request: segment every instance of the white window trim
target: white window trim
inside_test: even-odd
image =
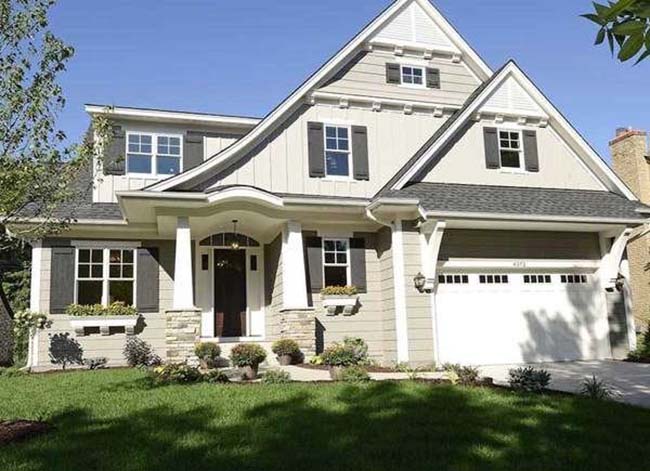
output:
[[[325,274],[325,268],[329,266],[336,267],[346,267],[346,286],[351,285],[351,271],[350,248],[350,239],[344,238],[322,238],[322,253],[323,261],[322,268],[323,284],[323,288],[327,287]],[[325,260],[325,252],[326,254],[325,245],[325,241],[340,242],[344,242],[346,245],[346,259],[347,263],[345,265],[338,263],[327,263]]]
[[[78,285],[79,281],[100,281],[96,278],[79,278],[79,250],[103,250],[102,269],[102,292],[101,303],[104,307],[109,305],[109,301],[110,263],[110,250],[133,250],[133,307],[137,306],[137,252],[135,246],[118,246],[113,244],[107,245],[79,245],[75,244],[75,258],[74,297],[74,303],[78,305]],[[121,279],[112,279],[118,281]]]
[[[525,166],[525,155],[523,145],[523,133],[522,129],[506,127],[499,127],[497,130],[499,161],[499,170],[503,173],[512,173],[523,174],[527,173]],[[520,147],[519,152],[519,167],[503,167],[501,153],[502,150],[509,151],[514,151],[511,149],[502,149],[501,144],[501,139],[500,132],[517,133],[519,137],[519,143]]]
[[[406,88],[423,89],[427,89],[427,67],[425,66],[412,64],[400,63],[400,86]],[[406,83],[404,81],[404,68],[406,67],[413,69],[420,69],[422,72],[422,84]]]
[[[353,154],[352,129],[350,124],[342,124],[333,122],[324,124],[323,130],[324,148],[323,158],[324,162],[325,174],[324,181],[354,181]],[[329,175],[327,172],[327,154],[328,150],[327,145],[327,127],[332,128],[345,128],[348,132],[348,140],[349,148],[347,152],[348,156],[348,166],[349,176]],[[331,151],[333,152],[344,152],[346,151]]]
[[[157,171],[158,149],[158,137],[164,137],[179,138],[180,144],[179,166],[179,170],[178,174],[183,173],[184,155],[184,140],[182,134],[131,130],[126,132],[125,147],[125,151],[124,155],[125,159],[125,174],[128,176],[146,178],[168,178],[174,176],[170,174],[159,174]],[[130,172],[128,166],[129,161],[128,157],[129,151],[129,135],[142,135],[151,136],[152,140],[151,169],[151,173]],[[163,155],[163,157],[172,157],[174,156]]]

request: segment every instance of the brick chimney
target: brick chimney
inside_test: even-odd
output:
[[[629,128],[618,128],[616,131],[616,137],[610,142],[610,146],[612,157],[614,170],[618,175],[630,188],[637,197],[645,204],[650,204],[650,159],[646,132]]]

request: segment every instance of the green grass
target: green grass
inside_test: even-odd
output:
[[[150,388],[139,370],[121,370],[0,378],[0,419],[24,418],[49,420],[57,429],[31,441],[0,448],[0,470],[113,470],[117,471],[244,470],[435,470],[619,470],[642,469],[650,462],[648,438],[650,411],[617,404],[563,396],[524,396],[504,391],[411,383],[252,385],[203,385]]]

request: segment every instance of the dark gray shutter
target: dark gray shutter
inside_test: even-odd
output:
[[[183,171],[186,171],[200,165],[204,160],[204,136],[200,133],[189,131],[185,134],[183,153]]]
[[[386,82],[393,84],[401,84],[401,68],[400,64],[394,63],[386,63]]]
[[[307,264],[306,271],[309,278],[308,282],[312,292],[320,292],[323,287],[323,264],[322,243],[322,239],[318,237],[305,237],[306,259]],[[284,289],[292,289],[289,286],[285,286]]]
[[[309,173],[310,177],[320,178],[325,176],[324,134],[324,128],[323,123],[313,122],[308,122],[308,147]]]
[[[126,158],[125,154],[126,148],[125,133],[121,126],[113,126],[111,140],[105,151],[103,159],[105,175],[124,175],[126,167]]]
[[[486,165],[488,169],[496,169],[500,168],[500,160],[498,140],[498,132],[496,128],[490,128],[486,127],[484,130],[485,156],[486,161]]]
[[[54,247],[51,249],[50,292],[50,314],[63,314],[68,306],[74,303],[75,263],[75,248],[71,247]]]
[[[426,70],[427,88],[441,89],[440,73],[440,69],[431,68],[427,68]]]
[[[139,248],[137,251],[137,264],[136,293],[137,310],[140,312],[159,312],[159,248]]]
[[[363,293],[367,292],[366,269],[366,244],[364,238],[352,238],[350,241],[350,257],[351,279],[351,284],[357,287],[358,291]]]
[[[530,130],[523,130],[523,141],[525,164],[526,170],[530,172],[539,172],[539,159],[538,152],[537,135],[536,131]]]
[[[368,141],[367,128],[363,126],[351,126],[352,138],[352,144],[353,162],[354,178],[357,180],[369,180],[369,169],[368,146]]]

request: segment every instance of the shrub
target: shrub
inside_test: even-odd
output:
[[[350,382],[361,382],[370,381],[370,378],[366,369],[361,366],[353,365],[344,368],[340,376],[341,381]]]
[[[321,358],[324,364],[330,366],[348,366],[368,364],[368,348],[366,342],[360,338],[345,338],[343,343],[334,343],[322,353]]]
[[[509,370],[509,383],[511,387],[516,390],[528,392],[541,392],[549,386],[551,379],[551,375],[548,371],[541,369],[536,369],[532,367],[528,367],[524,368],[520,368]]]
[[[152,348],[149,344],[138,337],[131,336],[127,338],[126,344],[124,348],[123,353],[127,361],[127,364],[132,367],[140,367],[142,366],[147,367],[161,365],[161,359],[153,352]]]
[[[354,286],[327,286],[321,290],[321,295],[330,296],[354,296],[358,294],[358,289]]]
[[[122,302],[114,302],[108,306],[104,306],[100,304],[90,305],[82,305],[74,304],[67,307],[65,311],[67,315],[75,317],[100,317],[123,316],[137,316],[138,314],[137,310],[132,306],[128,306]]]
[[[590,378],[585,378],[583,382],[579,391],[579,394],[587,396],[593,399],[601,400],[605,400],[610,399],[613,395],[613,391],[609,385],[603,381],[599,379],[594,375]]]
[[[198,368],[190,366],[186,364],[168,364],[164,365],[158,366],[149,371],[149,376],[155,385],[184,384],[197,383],[205,380]]]
[[[344,340],[343,345],[351,350],[354,358],[355,364],[368,364],[368,347],[365,341],[360,338],[356,338],[346,337]]]
[[[279,369],[270,369],[265,372],[262,378],[262,382],[266,384],[282,384],[291,382],[291,377],[289,373],[283,370]]]
[[[226,374],[218,370],[211,370],[204,374],[203,375],[202,380],[207,383],[215,384],[222,383],[228,383],[231,381]]]
[[[200,360],[209,361],[215,362],[219,358],[221,354],[221,350],[220,346],[214,343],[199,343],[195,345],[195,354]]]
[[[265,350],[260,345],[253,343],[249,343],[245,344],[237,344],[231,351],[230,358],[234,366],[239,367],[245,367],[247,366],[256,367],[265,360],[267,355]]]
[[[23,376],[27,374],[27,372],[15,367],[9,367],[7,368],[0,368],[0,378],[4,377],[9,378],[17,377],[19,376]]]
[[[87,366],[89,370],[95,370],[107,368],[106,367],[108,361],[107,358],[103,357],[99,357],[97,358],[93,358],[85,360],[83,364]]]
[[[272,348],[273,353],[279,356],[289,355],[294,357],[300,354],[300,349],[298,344],[294,340],[290,339],[282,339],[273,343]]]
[[[324,363],[323,359],[321,355],[315,355],[309,359],[309,364],[320,366],[318,365],[323,365]]]
[[[650,322],[645,331],[640,334],[637,339],[637,346],[635,350],[629,354],[628,358],[630,361],[643,362],[650,362]]]
[[[450,364],[448,363],[443,365],[443,370],[448,373],[450,381],[454,384],[460,384],[465,386],[469,386],[478,384],[480,375],[478,368],[470,366],[463,366],[459,364]]]

